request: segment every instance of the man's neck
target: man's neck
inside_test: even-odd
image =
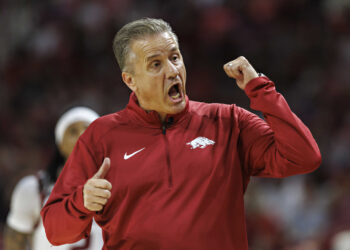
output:
[[[164,124],[164,122],[166,119],[167,114],[165,113],[161,113],[156,111],[158,114],[159,118],[162,124],[163,122]],[[147,113],[151,112],[151,110],[148,110],[144,109]],[[140,107],[142,108],[141,105]]]
[[[161,122],[162,122],[163,124],[166,119],[167,114],[163,113],[160,113],[158,112],[159,117]]]
[[[158,114],[160,121],[163,123],[166,119],[167,114],[165,113],[160,112],[156,111]],[[152,111],[153,110],[150,110],[144,107],[144,106],[141,101],[137,98],[138,105],[144,110],[148,113]]]

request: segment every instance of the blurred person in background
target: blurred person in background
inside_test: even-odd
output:
[[[98,118],[98,114],[90,108],[80,106],[70,109],[64,113],[57,122],[55,129],[55,133],[56,151],[55,155],[45,171],[41,171],[34,175],[27,176],[20,180],[13,191],[9,213],[7,219],[7,224],[4,236],[5,250],[19,250],[30,249],[37,250],[60,249],[64,250],[83,249],[88,249],[93,250],[101,248],[103,244],[101,230],[94,222],[90,237],[82,240],[73,244],[69,244],[58,247],[53,247],[47,240],[40,215],[40,210],[47,199],[58,176],[65,162],[68,158],[74,147],[78,138],[93,121]]]
[[[177,38],[169,25],[161,19],[144,18],[127,24],[117,33],[114,42],[114,49],[122,74],[123,81],[132,91],[128,105],[124,110],[99,118],[80,138],[41,213],[48,238],[52,244],[58,245],[74,241],[88,236],[93,217],[102,228],[104,239],[104,249],[248,249],[243,202],[243,196],[251,176],[280,178],[313,171],[320,165],[321,159],[319,149],[309,130],[291,110],[283,97],[275,89],[274,83],[268,78],[257,73],[247,59],[240,57],[224,65],[224,70],[250,98],[252,108],[263,112],[265,121],[248,111],[235,105],[211,104],[190,101],[186,95],[186,71]]]
[[[350,230],[346,230],[344,231],[338,232],[338,233],[334,235],[331,241],[331,250],[349,250],[350,248]]]

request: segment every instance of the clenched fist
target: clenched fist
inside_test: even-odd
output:
[[[110,160],[107,156],[103,162],[100,168],[96,174],[85,183],[83,190],[84,205],[88,210],[93,211],[101,211],[107,202],[111,195],[111,191],[112,187],[111,183],[104,178],[106,175],[110,167]]]
[[[243,91],[249,81],[259,76],[258,75],[258,74],[245,57],[241,56],[236,59],[227,63],[223,66],[224,70],[229,77],[236,79],[237,84]]]

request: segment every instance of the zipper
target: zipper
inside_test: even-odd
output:
[[[168,122],[164,122],[162,126],[162,133],[164,138],[165,146],[166,156],[166,160],[168,175],[168,187],[171,188],[172,188],[173,184],[173,180],[171,164],[170,157],[169,147],[169,143],[166,135],[167,125],[168,125],[172,124]]]

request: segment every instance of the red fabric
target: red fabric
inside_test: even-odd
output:
[[[308,129],[291,111],[283,97],[275,91],[274,85],[267,77],[260,77],[251,81],[244,90],[251,101],[252,108],[263,112],[267,123],[255,115],[235,105],[209,104],[187,101],[186,110],[172,118],[168,117],[168,124],[164,134],[158,116],[155,112],[147,113],[138,106],[136,97],[132,94],[127,108],[119,112],[102,117],[95,121],[79,139],[54,188],[48,201],[41,212],[48,239],[54,244],[62,244],[80,239],[88,234],[92,216],[102,228],[105,244],[103,249],[165,249],[169,250],[189,249],[193,250],[232,249],[243,250],[248,249],[244,212],[243,195],[250,176],[281,177],[311,172],[320,165],[321,156],[317,145]],[[107,156],[111,158],[111,167],[106,177],[112,184],[112,196],[101,213],[88,212],[83,206],[82,187],[88,178],[92,177]],[[193,149],[188,143],[199,137],[204,137],[216,143]],[[143,148],[145,148],[128,159],[124,159],[125,154],[129,155]]]

